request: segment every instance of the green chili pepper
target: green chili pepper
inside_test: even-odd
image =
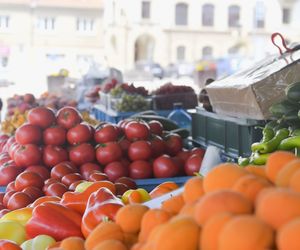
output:
[[[257,152],[255,153],[253,153],[250,158],[250,164],[259,165],[265,165],[269,156],[271,155],[269,154],[260,154]]]
[[[297,128],[299,129],[295,129],[294,132],[293,130],[291,135],[294,136],[300,136],[300,128]]]
[[[295,148],[300,148],[300,136],[298,135],[299,136],[295,136],[287,138],[281,141],[280,145],[279,145],[278,149],[283,150],[291,150]]]
[[[256,147],[256,151],[262,154],[269,153],[275,151],[278,147],[282,140],[283,140],[289,136],[289,130],[285,128],[278,130],[273,138],[267,142],[263,143],[262,143]]]
[[[277,120],[273,120],[269,122],[265,125],[265,128],[269,128],[273,129],[278,125],[278,121]]]
[[[265,127],[263,130],[263,137],[261,141],[262,142],[253,143],[251,146],[252,153],[253,152],[255,152],[261,149],[262,149],[262,144],[267,142],[274,138],[275,134],[274,135],[274,131],[273,129],[269,127]]]
[[[238,165],[244,167],[242,166],[246,166],[249,165],[250,159],[248,158],[239,157],[238,160]]]

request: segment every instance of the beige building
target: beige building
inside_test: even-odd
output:
[[[86,65],[85,62],[93,60],[97,62],[102,62],[104,53],[103,26],[103,6],[101,0],[0,0],[0,76],[7,74],[10,79],[17,82],[24,81],[24,84],[28,84],[28,81],[41,81],[45,82],[45,76],[52,73],[56,73],[60,68],[66,68],[71,71],[71,75],[79,75]]]
[[[270,37],[273,32],[281,32],[291,40],[300,38],[299,22],[295,6],[300,4],[298,0],[254,0],[248,1],[240,0],[123,0],[106,0],[104,17],[105,25],[105,50],[109,55],[109,63],[125,69],[132,68],[137,60],[152,60],[165,66],[170,63],[183,62],[193,62],[203,59],[226,57],[229,55],[238,56],[252,60],[259,59],[267,54],[276,52],[270,41]]]

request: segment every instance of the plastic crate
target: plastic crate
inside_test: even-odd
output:
[[[100,91],[99,94],[100,97],[98,103],[99,101],[99,104],[104,106],[106,109],[108,106],[109,94],[105,93]]]
[[[240,156],[247,157],[251,155],[251,144],[260,141],[262,137],[262,129],[257,127],[261,127],[265,125],[266,121],[258,120],[252,120],[219,115],[214,113],[208,112],[197,106],[196,112],[192,113],[192,137],[195,144],[203,146],[213,145],[221,149],[224,154],[235,159]]]
[[[175,182],[178,186],[182,186],[188,179],[192,177],[193,176],[182,176],[182,177],[164,178],[159,178],[143,179],[139,179],[135,180],[136,183],[139,188],[142,188],[148,191],[148,192],[152,191],[155,187],[164,182],[170,181]]]
[[[5,192],[6,190],[6,186],[0,186],[0,192]]]
[[[195,108],[198,104],[197,96],[195,93],[191,92],[192,93],[180,93],[176,94],[160,95],[155,95],[152,97],[153,101],[153,109],[156,110],[166,110],[173,109],[174,103],[182,103],[182,107],[185,109],[190,109]]]

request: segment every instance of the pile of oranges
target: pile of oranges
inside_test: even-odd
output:
[[[186,182],[183,193],[173,197],[163,203],[160,209],[150,209],[142,204],[129,204],[119,210],[116,216],[116,220],[99,224],[82,245],[72,249],[102,250],[106,249],[115,250],[201,250],[269,250],[273,249],[284,250],[295,250],[300,249],[300,159],[288,152],[277,151],[270,156],[265,166],[249,166],[242,168],[232,163],[226,163],[218,165],[209,172],[206,177],[193,177]],[[73,240],[68,238],[57,249],[71,249]]]

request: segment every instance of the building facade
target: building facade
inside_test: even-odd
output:
[[[299,1],[295,0],[258,0],[252,1],[230,0],[124,0],[106,0],[104,17],[105,25],[105,47],[110,56],[109,60],[110,64],[123,68],[132,68],[136,62],[142,60],[158,62],[165,66],[171,63],[184,62],[194,62],[205,59],[219,58],[231,56],[238,56],[252,60],[256,60],[270,53],[276,52],[270,41],[270,37],[273,32],[281,32],[291,41],[299,41],[300,30],[296,28],[299,21],[296,12]]]

